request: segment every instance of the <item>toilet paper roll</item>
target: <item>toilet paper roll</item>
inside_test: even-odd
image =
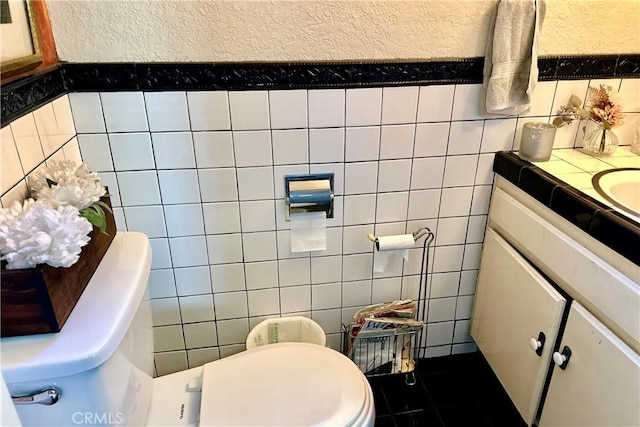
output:
[[[415,247],[415,241],[412,234],[401,235],[381,236],[376,239],[376,249],[379,251],[375,254],[374,263],[374,272],[381,273],[385,271],[389,263],[390,259],[394,256],[398,256],[405,259],[408,263],[409,257],[409,249]]]
[[[300,252],[326,250],[326,214],[323,210],[318,212],[308,212],[291,214],[290,220],[291,226],[291,252]]]

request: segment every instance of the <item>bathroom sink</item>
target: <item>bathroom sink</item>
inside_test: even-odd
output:
[[[593,188],[607,200],[611,202],[616,207],[635,216],[640,218],[640,168],[621,168],[602,171],[593,176],[592,180]]]

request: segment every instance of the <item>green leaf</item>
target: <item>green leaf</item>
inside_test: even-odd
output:
[[[90,223],[99,229],[103,234],[107,234],[106,231],[106,216],[103,210],[99,207],[95,208],[94,206],[90,206],[90,207],[83,209],[80,213],[83,217],[87,219]]]
[[[113,213],[112,209],[111,208],[108,204],[104,202],[99,200],[100,201],[95,202],[95,204],[100,206],[106,210],[111,213]]]
[[[579,107],[582,105],[582,100],[578,97],[576,95],[572,95],[570,99],[570,103],[574,108],[578,108]]]
[[[54,185],[58,185],[58,183],[54,181],[49,179],[50,178],[45,178],[46,180],[46,182],[49,187],[50,188],[54,186]]]

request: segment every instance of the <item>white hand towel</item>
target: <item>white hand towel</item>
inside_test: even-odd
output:
[[[483,89],[484,95],[482,109],[486,114],[515,115],[528,112],[531,106],[531,97],[538,78],[537,57],[537,47],[539,35],[544,19],[546,7],[544,0],[501,0],[492,21],[493,33],[489,37],[484,63]]]

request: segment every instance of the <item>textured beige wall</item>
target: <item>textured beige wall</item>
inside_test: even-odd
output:
[[[359,1],[249,1],[231,0],[225,1],[203,0],[194,1],[148,0],[119,1],[93,0],[48,0],[51,19],[60,59],[73,62],[120,62],[257,61],[296,61],[422,59],[475,57],[484,55],[489,18],[498,0]],[[640,53],[640,0],[547,0],[547,17],[541,40],[540,55],[556,55],[623,53]]]

